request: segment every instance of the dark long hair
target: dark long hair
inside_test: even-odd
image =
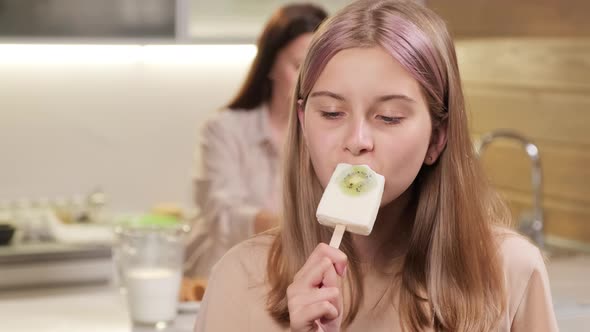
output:
[[[281,7],[275,12],[267,23],[257,42],[258,53],[254,59],[247,76],[238,93],[227,107],[233,110],[250,110],[259,106],[264,102],[270,99],[272,86],[271,81],[268,76],[276,59],[278,53],[292,41],[304,34],[314,32],[323,20],[327,17],[327,13],[320,7],[310,4],[292,4]]]

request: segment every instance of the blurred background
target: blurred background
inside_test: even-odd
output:
[[[23,322],[34,309],[26,299],[43,297],[38,314],[62,295],[70,308],[79,307],[85,295],[76,302],[80,293],[39,290],[38,285],[48,283],[85,283],[111,279],[110,252],[104,245],[112,240],[99,225],[121,216],[161,209],[189,218],[197,213],[193,200],[192,178],[198,154],[198,129],[210,114],[223,107],[238,89],[256,52],[255,41],[265,21],[277,7],[290,1],[268,0],[0,0],[0,224],[15,225],[18,234],[0,249],[0,312],[14,312],[7,325],[11,331],[29,331]],[[510,204],[516,227],[545,248],[549,258],[556,257],[548,264],[561,330],[582,332],[590,321],[590,286],[583,280],[590,272],[587,255],[590,251],[590,59],[590,2],[585,0],[422,0],[446,20],[455,38],[474,140],[491,180]],[[93,289],[97,311],[78,313],[79,327],[99,318],[112,318],[104,331],[126,331],[130,329],[123,313],[111,311],[110,297]],[[42,253],[76,253],[65,269],[56,269],[48,281],[26,260],[50,262]],[[316,2],[332,13],[351,1],[326,0]],[[39,222],[47,209],[54,211],[59,220]],[[57,312],[45,318],[59,326],[65,316]],[[190,330],[191,317],[178,324],[178,331]],[[69,246],[51,247],[38,245],[61,241]],[[27,325],[32,330],[45,331],[41,325]],[[29,241],[40,249],[21,248]],[[73,230],[62,226],[90,226]],[[64,327],[46,331],[70,331]]]
[[[58,196],[71,197],[99,188],[108,195],[109,207],[116,211],[133,211],[145,209],[158,202],[173,201],[188,209],[192,208],[192,168],[198,128],[206,116],[224,106],[237,90],[256,51],[254,44],[262,26],[276,8],[289,1],[229,1],[113,0],[105,1],[77,0],[22,1],[4,0],[0,2],[0,145],[2,163],[0,201],[51,199]],[[323,6],[332,11],[344,5],[347,1],[321,1]]]

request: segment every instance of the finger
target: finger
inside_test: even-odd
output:
[[[340,278],[336,272],[336,271],[333,267],[327,270],[324,274],[323,285],[321,289],[326,288],[335,288],[339,290],[340,283]],[[340,291],[338,291],[338,295],[327,300],[337,308],[339,312],[342,307],[342,299],[340,295]]]
[[[298,294],[289,298],[288,301],[288,306],[290,311],[296,311],[303,307],[317,302],[328,301],[336,305],[337,305],[338,301],[337,300],[340,296],[340,292],[339,288],[333,287],[326,287],[322,288],[319,288],[303,293]]]
[[[300,279],[295,282],[303,284],[304,287],[319,287],[323,285],[324,278],[325,274],[331,271],[336,274],[333,262],[327,257],[324,257],[314,266],[310,268],[306,271],[298,278]]]
[[[323,287],[340,287],[341,278],[336,271],[335,267],[333,266],[330,268],[325,270],[323,274],[323,276],[322,283]]]
[[[324,273],[323,286],[322,288],[335,288],[339,290],[337,296],[328,300],[340,311],[342,307],[341,286],[341,282],[342,278],[337,274],[333,267]]]
[[[302,329],[313,325],[316,320],[321,319],[328,320],[332,320],[338,318],[339,314],[337,309],[334,305],[327,301],[321,301],[323,302],[318,302],[308,305],[293,313],[291,322],[291,326],[293,330]]]
[[[345,268],[347,264],[347,256],[343,252],[324,243],[320,243],[314,250],[308,258],[306,262],[297,274],[296,273],[295,280],[300,276],[307,274],[309,270],[313,269],[317,265],[318,265],[323,258],[326,257],[330,259],[334,265],[338,274],[343,276]]]

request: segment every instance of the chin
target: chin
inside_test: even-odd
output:
[[[383,197],[380,205],[380,208],[382,208],[390,204],[395,201],[396,198],[392,199],[390,199]]]
[[[406,190],[398,193],[389,193],[386,191],[384,192],[380,206],[380,208],[382,208],[390,204],[394,203],[402,197],[407,190],[406,188]]]

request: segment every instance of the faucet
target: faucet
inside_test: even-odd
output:
[[[538,147],[525,137],[519,133],[506,129],[499,129],[482,135],[480,139],[476,144],[476,150],[480,158],[488,145],[497,139],[506,139],[520,143],[531,161],[531,179],[533,195],[532,206],[532,211],[521,217],[518,228],[520,232],[529,237],[540,249],[544,249],[545,245],[545,241],[543,232],[544,224],[544,220],[542,202],[542,172],[539,151]]]

